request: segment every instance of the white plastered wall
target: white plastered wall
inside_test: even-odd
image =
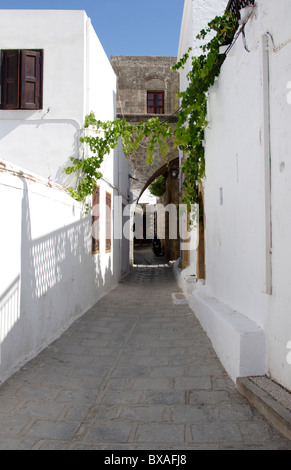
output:
[[[122,241],[113,239],[116,219],[121,217],[121,205],[114,206],[114,197],[119,196],[125,205],[127,201],[128,179],[127,165],[121,148],[107,157],[102,167],[104,178],[100,180],[100,254],[92,255],[91,251],[92,235],[90,214],[84,214],[83,206],[72,199],[61,186],[69,180],[61,170],[70,163],[70,157],[86,156],[86,150],[79,142],[86,112],[94,111],[98,119],[109,120],[115,118],[116,77],[87,15],[82,11],[47,11],[1,10],[0,15],[0,49],[27,48],[44,50],[44,108],[38,111],[0,110],[0,188],[2,204],[0,214],[3,227],[1,234],[0,308],[1,315],[0,336],[1,343],[0,383],[62,333],[74,320],[82,315],[99,299],[118,283],[122,270],[125,274],[128,266],[128,248]],[[112,251],[105,254],[105,192],[112,194]]]
[[[208,24],[216,15],[222,15],[229,0],[185,0],[177,58],[180,59],[188,50],[191,46],[192,50],[189,54],[190,57],[183,68],[179,70],[180,76],[180,91],[185,91],[188,85],[188,80],[187,75],[191,69],[191,57],[199,56],[201,52],[200,46],[204,43],[196,38],[203,28],[207,28]],[[178,263],[176,263],[174,269],[179,286],[188,297],[194,287],[197,287],[194,276],[198,273],[196,268],[197,260],[197,254],[198,234],[197,215],[198,207],[194,205],[191,216],[191,226],[185,229],[184,224],[181,225],[180,234],[185,242],[181,247],[181,256],[183,259],[183,248],[190,251],[190,265],[181,271],[178,267]],[[180,165],[184,157],[183,153],[179,151],[180,161]],[[180,177],[181,181],[183,176],[181,173]]]
[[[291,46],[290,23],[291,6],[289,0],[274,3],[270,0],[256,1],[257,5],[255,13],[245,28],[247,45],[250,52],[245,51],[241,35],[224,64],[216,87],[209,93],[209,127],[206,134],[206,168],[205,191],[206,233],[206,285],[193,293],[190,300],[193,308],[209,335],[222,362],[234,380],[239,376],[268,374],[287,388],[291,389],[291,367],[287,360],[287,345],[291,338],[290,308],[291,300],[289,274],[291,256],[290,245],[290,156],[291,141],[290,137],[291,107],[288,101],[288,84],[291,74],[290,50]],[[266,51],[263,46],[266,32],[272,33],[273,40],[267,36],[269,69],[266,68]],[[269,158],[271,158],[271,186],[267,174]],[[270,234],[272,238],[272,256],[268,257]],[[266,102],[266,85],[269,91],[270,104]],[[271,223],[267,218],[271,208]],[[268,152],[268,141],[270,145],[270,156]],[[267,279],[271,269],[271,277]]]

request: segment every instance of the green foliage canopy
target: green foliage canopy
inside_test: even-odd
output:
[[[143,122],[133,125],[122,119],[105,122],[96,119],[94,113],[90,113],[85,120],[85,129],[90,129],[90,134],[80,140],[88,145],[93,156],[83,160],[77,159],[72,159],[72,165],[63,170],[68,174],[77,173],[81,175],[76,189],[68,188],[71,195],[79,201],[85,201],[87,196],[91,195],[96,185],[96,181],[102,177],[100,169],[105,156],[121,142],[126,155],[133,154],[145,138],[147,143],[147,157],[145,164],[152,163],[154,156],[154,149],[158,146],[162,156],[166,157],[168,153],[168,140],[174,137],[174,146],[179,148],[187,157],[182,165],[183,179],[183,197],[182,202],[187,204],[189,208],[197,201],[198,193],[198,185],[203,179],[205,175],[205,155],[204,148],[205,130],[207,126],[207,92],[218,76],[226,55],[220,53],[220,47],[231,43],[234,35],[236,22],[235,18],[230,12],[226,12],[222,17],[216,17],[208,24],[208,28],[201,30],[197,38],[203,41],[201,48],[201,55],[192,57],[192,67],[187,76],[188,80],[188,87],[184,92],[178,93],[181,100],[180,108],[177,112],[177,124],[174,128],[167,122],[158,117],[150,118],[147,122]],[[183,68],[190,57],[191,47],[171,70],[178,70]],[[208,42],[206,40],[207,36],[211,36]]]
[[[149,186],[149,190],[152,195],[158,197],[160,197],[165,193],[166,189],[166,177],[165,175],[161,175]]]

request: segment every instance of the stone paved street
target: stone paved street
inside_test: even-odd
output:
[[[219,362],[208,339],[188,306],[173,304],[172,293],[178,291],[172,268],[164,265],[164,260],[158,257],[159,267],[153,267],[143,258],[139,259],[138,264],[117,288],[106,296],[78,321],[59,339],[0,387],[0,450],[32,449],[67,450],[89,449],[124,450],[271,449],[291,449],[291,442],[280,434],[238,393]]]

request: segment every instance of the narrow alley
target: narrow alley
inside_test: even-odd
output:
[[[207,337],[187,305],[173,303],[172,293],[178,292],[176,281],[172,269],[163,258],[156,258],[156,266],[151,265],[149,257],[142,251],[130,273],[117,288],[108,294],[70,328],[67,332],[0,387],[0,449],[22,450],[182,450],[291,449],[291,442],[280,434],[238,393],[219,362]]]

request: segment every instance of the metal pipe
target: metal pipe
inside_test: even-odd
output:
[[[270,69],[269,46],[269,38],[267,34],[263,34],[263,95],[264,117],[264,156],[265,178],[265,214],[266,254],[265,252],[266,260],[266,293],[270,295],[272,294],[272,203],[271,199],[272,191],[272,183],[271,179],[272,173],[271,144],[270,112]]]

